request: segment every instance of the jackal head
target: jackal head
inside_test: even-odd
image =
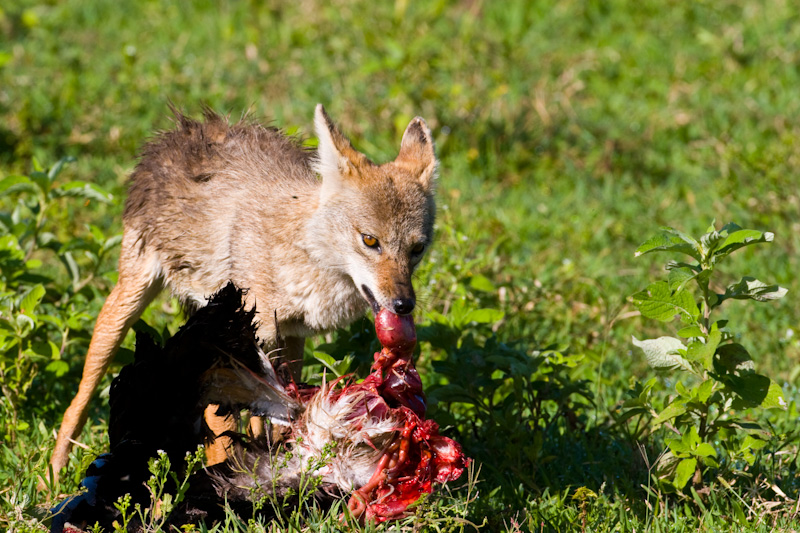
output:
[[[378,165],[356,150],[331,120],[322,106],[317,105],[315,117],[315,128],[319,141],[316,169],[322,180],[318,207],[306,229],[305,241],[311,243],[310,252],[322,266],[346,273],[376,313],[384,307],[398,314],[410,314],[417,302],[410,277],[432,242],[435,213],[434,187],[437,165],[431,133],[423,119],[417,117],[410,122],[403,136],[399,154],[394,161]]]

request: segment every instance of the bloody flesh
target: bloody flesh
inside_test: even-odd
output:
[[[418,500],[423,494],[432,492],[434,481],[443,483],[457,479],[469,463],[457,442],[438,434],[438,425],[433,421],[424,419],[426,407],[421,381],[413,362],[412,356],[416,341],[416,333],[412,317],[396,315],[383,308],[375,319],[376,333],[384,349],[374,355],[373,373],[362,382],[361,386],[374,387],[393,414],[403,420],[403,428],[384,452],[370,481],[354,492],[348,503],[348,508],[356,519],[380,522],[404,516],[409,506]]]
[[[137,339],[135,360],[121,371],[111,387],[109,435],[110,449],[86,470],[85,492],[63,501],[54,512],[52,532],[75,531],[68,523],[84,526],[98,523],[108,530],[123,518],[115,504],[124,493],[132,496],[131,505],[150,505],[151,496],[144,485],[151,476],[147,462],[162,449],[175,465],[209,438],[202,414],[211,403],[224,413],[250,412],[286,429],[277,446],[236,438],[230,452],[231,460],[196,472],[180,506],[166,519],[174,527],[212,516],[225,502],[249,506],[254,494],[297,494],[305,472],[319,479],[318,497],[332,498],[338,489],[351,494],[347,505],[356,520],[380,522],[407,516],[410,506],[437,484],[457,479],[469,463],[457,442],[438,434],[438,424],[425,418],[426,402],[412,356],[417,341],[413,319],[383,310],[376,317],[376,332],[384,348],[375,354],[371,373],[359,383],[344,379],[315,388],[294,382],[271,362],[255,341],[254,310],[244,310],[242,291],[229,284],[201,309],[162,347],[141,335]]]

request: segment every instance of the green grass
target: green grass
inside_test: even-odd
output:
[[[87,235],[90,222],[109,235],[119,232],[126,177],[136,162],[136,151],[153,131],[169,127],[168,101],[196,116],[205,103],[236,118],[245,112],[310,137],[314,104],[321,101],[361,150],[380,162],[395,157],[402,131],[413,116],[422,115],[433,130],[441,163],[437,243],[417,278],[424,323],[427,311],[449,312],[460,298],[471,308],[496,308],[506,315],[495,327],[499,341],[519,344],[524,352],[555,343],[583,359],[562,376],[592,393],[594,399],[558,412],[555,399],[544,402],[554,422],[545,429],[510,435],[505,449],[487,449],[479,426],[470,432],[458,405],[440,404],[436,413],[483,464],[468,519],[490,530],[684,531],[791,530],[797,492],[798,341],[800,216],[797,176],[800,172],[800,98],[800,16],[791,1],[739,2],[587,1],[335,2],[117,2],[108,0],[49,2],[13,0],[0,8],[0,177],[31,171],[34,156],[47,166],[67,154],[76,158],[59,179],[92,181],[115,194],[112,204],[72,201],[49,213],[49,227],[62,238]],[[775,233],[775,244],[746,251],[730,259],[730,272],[751,273],[788,287],[789,295],[780,302],[750,306],[734,302],[726,312],[762,371],[783,384],[791,410],[752,415],[772,423],[777,439],[764,454],[750,481],[728,489],[712,479],[711,492],[699,500],[646,492],[650,479],[632,427],[614,424],[614,408],[633,382],[654,375],[629,340],[665,333],[634,314],[627,297],[660,275],[660,258],[632,257],[637,245],[665,224],[699,235],[713,219]],[[78,450],[62,485],[54,493],[37,493],[32,486],[45,465],[54,430],[79,380],[86,334],[64,354],[70,370],[57,380],[41,371],[20,413],[30,428],[4,440],[0,518],[21,529],[39,527],[40,510],[76,487],[86,462],[104,447],[106,405],[97,400],[84,439],[92,450]],[[114,279],[111,271],[88,286],[81,305],[94,318]],[[448,380],[433,370],[431,360],[447,361],[448,352],[424,346],[421,365],[426,387],[443,386]],[[160,302],[145,317],[149,323],[174,330],[181,321]],[[651,464],[663,449],[663,434],[640,439]],[[46,270],[66,276],[53,253],[40,254]],[[492,467],[497,454],[506,455],[513,474]],[[596,493],[582,502],[572,497],[581,486]],[[538,447],[526,447],[525,437],[538,434],[544,439]],[[0,196],[0,213],[10,213],[14,202]],[[517,425],[539,423],[524,412]],[[664,376],[662,391],[673,390],[674,381]],[[782,498],[765,479],[787,494]],[[478,327],[479,341],[490,334]]]

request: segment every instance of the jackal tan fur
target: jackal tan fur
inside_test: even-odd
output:
[[[431,133],[421,118],[412,119],[402,138],[399,154],[395,160],[378,166],[354,148],[318,104],[314,123],[319,142],[317,152],[303,148],[298,140],[272,129],[245,122],[234,124],[208,110],[202,123],[176,113],[177,128],[159,135],[144,147],[140,161],[133,174],[123,217],[124,231],[119,262],[119,279],[98,316],[78,392],[64,416],[51,462],[56,473],[67,464],[69,450],[86,420],[89,400],[131,325],[160,291],[167,288],[190,308],[204,306],[208,298],[230,280],[247,291],[246,304],[257,308],[258,335],[266,350],[276,348],[276,325],[285,342],[282,356],[297,377],[305,337],[345,326],[360,317],[370,305],[377,312],[382,306],[400,314],[409,314],[416,304],[411,275],[431,243],[435,213],[434,186],[437,165]],[[221,432],[227,425],[223,423],[213,431]]]

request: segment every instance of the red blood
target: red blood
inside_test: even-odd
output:
[[[470,460],[464,456],[459,445],[450,439],[438,434],[438,424],[431,420],[423,420],[406,408],[398,408],[406,418],[405,427],[398,439],[408,439],[405,459],[386,471],[387,477],[376,487],[363,494],[365,505],[358,518],[379,522],[402,517],[407,514],[409,506],[418,500],[422,494],[433,492],[433,481],[443,483],[457,479],[469,464]]]
[[[411,358],[416,344],[416,334],[413,319],[409,316],[398,316],[383,308],[375,318],[376,333],[384,349],[374,355],[373,373],[360,383],[344,390],[368,390],[371,400],[364,403],[363,413],[375,416],[392,414],[405,419],[403,430],[399,432],[385,453],[369,483],[354,493],[347,505],[358,519],[379,522],[402,517],[408,513],[408,507],[424,494],[432,491],[434,482],[443,483],[457,479],[470,462],[456,442],[438,434],[438,426],[433,420],[424,420],[426,405],[421,380]]]
[[[424,417],[426,409],[426,402],[422,387],[421,381],[411,358],[416,342],[416,333],[413,319],[410,315],[399,316],[383,308],[376,317],[375,322],[377,336],[383,347],[382,351],[375,354],[375,362],[371,368],[380,373],[382,379],[378,389],[383,397],[394,407],[403,406],[409,408],[419,416]]]
[[[380,344],[398,356],[409,354],[414,350],[417,340],[413,317],[409,315],[396,315],[387,309],[383,308],[375,318],[375,327]]]
[[[383,382],[379,388],[380,393],[392,404],[396,406],[405,406],[411,409],[420,417],[425,417],[426,403],[419,374],[410,360],[398,359],[388,370]]]

